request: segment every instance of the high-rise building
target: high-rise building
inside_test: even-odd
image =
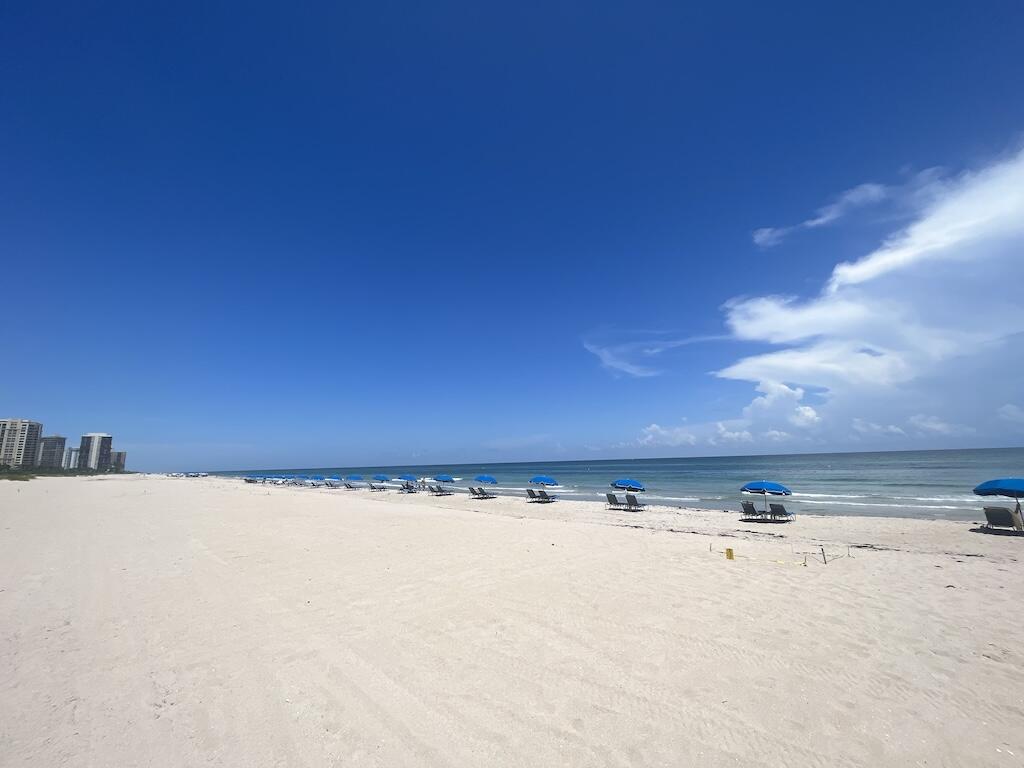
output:
[[[78,468],[100,471],[106,471],[110,468],[112,436],[104,433],[89,433],[82,436],[79,451]]]
[[[62,466],[64,455],[66,438],[62,436],[45,436],[40,438],[36,465],[41,468],[60,469]]]
[[[111,451],[111,469],[115,472],[125,472],[126,456],[126,451]]]
[[[0,465],[5,465],[13,467],[30,467],[35,464],[42,427],[42,423],[20,419],[2,419],[0,423]]]
[[[65,469],[69,469],[74,470],[78,469],[79,447],[67,447],[65,453],[63,467]]]

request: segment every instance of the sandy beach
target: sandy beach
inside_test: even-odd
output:
[[[903,519],[801,516],[787,526],[740,523],[736,513],[657,508],[640,513],[612,512],[583,501],[534,506],[518,499],[480,500],[247,485],[228,478],[185,479],[138,475],[0,483],[0,764],[42,766],[784,766],[1003,766],[1024,764],[1024,623],[1019,618],[1024,539],[971,532],[976,524]]]

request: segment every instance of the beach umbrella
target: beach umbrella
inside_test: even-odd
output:
[[[635,479],[627,478],[622,478],[612,482],[611,487],[622,490],[637,492],[643,492],[646,490],[644,485]]]
[[[1024,478],[1002,478],[984,482],[973,489],[974,494],[981,496],[1000,496],[1013,498],[1017,499],[1016,508],[1019,513],[1020,509],[1020,499],[1024,497]]]
[[[440,483],[451,483],[455,482],[453,477],[449,474],[439,474],[434,476],[434,480]]]
[[[558,482],[553,477],[544,475],[537,475],[530,479],[529,483],[533,484],[549,486],[557,486]]]
[[[477,475],[474,479],[476,482],[492,484],[497,484],[497,480],[492,476],[484,474],[480,474],[482,475]]]
[[[345,479],[349,481],[356,482],[363,482],[363,476],[356,474],[349,474]]]
[[[380,482],[390,482],[390,476],[380,473],[373,475],[373,479]]]
[[[409,482],[417,482],[418,478],[415,475],[408,473],[399,475],[397,479]]]
[[[764,498],[765,510],[767,513],[767,495],[772,495],[787,496],[792,494],[791,490],[785,486],[779,483],[770,481],[752,481],[741,487],[741,492],[753,494],[761,494]]]

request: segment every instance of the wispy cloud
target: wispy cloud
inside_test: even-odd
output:
[[[639,365],[631,362],[623,356],[618,348],[612,346],[604,347],[592,342],[585,341],[583,345],[586,350],[597,356],[601,363],[606,369],[636,377],[646,377],[659,375],[660,371],[652,367]]]
[[[1014,404],[1005,404],[997,410],[999,418],[1007,422],[1018,425],[1024,425],[1024,409]]]
[[[855,209],[885,200],[890,194],[890,188],[884,185],[875,183],[864,183],[843,192],[832,202],[818,209],[813,216],[798,224],[785,227],[766,227],[755,230],[752,236],[755,244],[763,248],[771,247],[779,244],[789,235],[795,231],[819,228],[834,223]]]
[[[629,376],[641,378],[662,375],[663,369],[656,364],[664,353],[694,344],[714,341],[729,340],[730,336],[712,335],[682,337],[670,334],[647,331],[605,330],[596,332],[583,341],[583,347],[598,358],[604,368],[616,374],[625,374]]]
[[[933,415],[915,414],[908,419],[908,424],[913,427],[925,433],[944,435],[956,435],[969,434],[975,432],[974,428],[963,425],[949,423]]]

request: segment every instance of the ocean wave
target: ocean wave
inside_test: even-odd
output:
[[[970,495],[928,496],[924,497],[881,494],[838,494],[794,492],[791,498],[796,501],[803,499],[886,499],[904,501],[960,502],[965,503],[971,503],[976,501],[978,497]]]
[[[840,501],[814,500],[813,504],[832,505],[837,505],[849,507],[873,507],[913,509],[936,509],[947,510],[976,511],[976,508],[963,506],[914,504],[902,503],[862,502]]]

